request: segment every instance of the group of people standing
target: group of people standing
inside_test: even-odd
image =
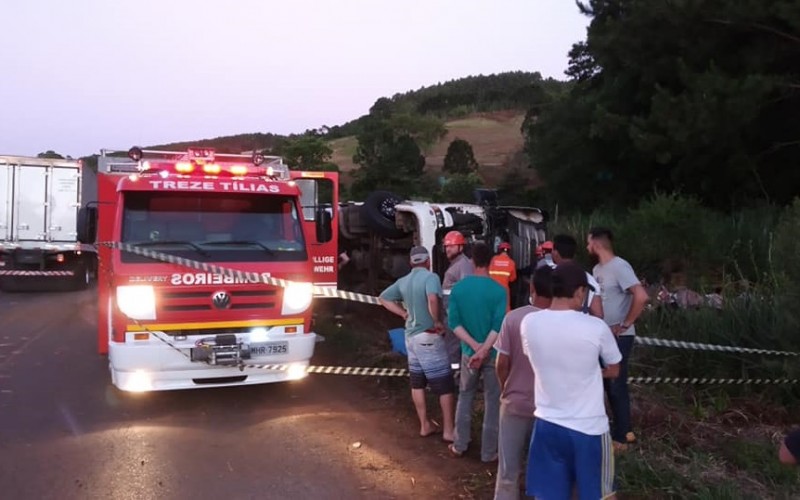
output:
[[[631,426],[627,368],[635,333],[635,322],[649,298],[629,264],[613,253],[613,233],[598,227],[587,234],[587,251],[599,261],[590,274],[574,262],[578,242],[568,234],[553,237],[551,254],[534,269],[530,282],[530,304],[511,310],[508,284],[518,278],[516,266],[507,254],[511,246],[500,243],[496,257],[489,246],[480,242],[471,245],[471,257],[465,256],[466,238],[456,230],[447,234],[443,243],[450,265],[442,282],[430,269],[430,256],[424,247],[414,247],[410,254],[411,272],[383,291],[379,299],[385,308],[404,319],[412,397],[420,423],[420,436],[441,435],[453,457],[462,457],[470,445],[474,396],[482,385],[484,405],[480,458],[485,463],[498,462],[495,498],[520,498],[520,479],[524,472],[526,494],[542,499],[609,498],[615,495],[613,453],[623,451],[635,438]],[[428,416],[425,400],[425,387],[438,396],[443,416],[441,428]],[[612,419],[609,424],[603,393],[608,395]],[[458,392],[452,368],[459,365]]]

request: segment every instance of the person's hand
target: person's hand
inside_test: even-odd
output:
[[[481,365],[485,362],[488,357],[488,353],[482,349],[479,349],[474,355],[470,357],[468,364],[469,368],[473,369],[477,369],[481,367]]]
[[[434,321],[434,326],[433,328],[435,332],[441,335],[445,335],[445,329],[443,324],[441,321],[437,320],[438,321]]]
[[[616,336],[618,336],[628,329],[628,327],[626,327],[621,324],[616,324],[611,327],[611,329],[612,333]]]

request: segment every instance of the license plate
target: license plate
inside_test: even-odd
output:
[[[250,348],[252,356],[262,356],[267,355],[288,354],[288,341],[282,341],[280,342],[271,342],[267,343],[251,344]]]

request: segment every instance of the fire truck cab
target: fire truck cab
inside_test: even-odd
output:
[[[335,284],[335,269],[321,264],[337,256],[336,214],[317,203],[319,180],[332,184],[330,206],[336,206],[338,176],[335,172],[291,173],[279,157],[219,154],[207,147],[180,152],[131,150],[125,151],[103,150],[98,159],[98,203],[80,209],[78,225],[79,241],[97,245],[99,258],[98,281],[98,352],[108,355],[111,380],[120,390],[133,391],[184,389],[277,382],[302,378],[314,351],[316,336],[312,329],[312,286]],[[260,277],[280,278],[292,282],[286,288],[263,283]],[[125,250],[126,246],[157,252],[155,258]],[[209,265],[243,273],[237,276],[211,272]],[[284,365],[278,369],[265,369],[253,365]]]

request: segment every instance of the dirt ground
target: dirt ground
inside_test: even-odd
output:
[[[473,443],[464,458],[452,458],[439,434],[422,439],[418,434],[418,422],[411,402],[407,377],[352,377],[349,382],[363,400],[364,411],[371,416],[370,421],[371,432],[361,445],[377,451],[383,458],[375,461],[376,454],[367,453],[362,467],[371,468],[378,467],[390,482],[398,486],[404,483],[409,485],[414,498],[486,499],[492,497],[496,466],[482,464],[479,457],[479,435],[473,432]],[[405,356],[392,352],[387,330],[403,326],[401,321],[375,306],[347,303],[331,302],[318,309],[317,329],[326,339],[318,346],[314,363],[319,364],[344,365],[351,366],[406,367]],[[440,414],[436,398],[429,394],[428,406],[431,417],[441,423]]]

